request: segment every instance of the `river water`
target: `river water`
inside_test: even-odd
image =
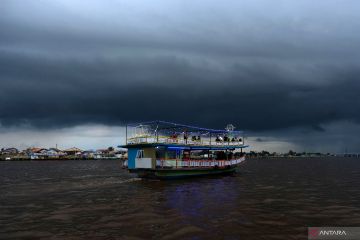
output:
[[[0,239],[165,239],[307,239],[307,226],[360,226],[360,158],[299,158],[283,159],[249,159],[235,175],[218,177],[163,181],[141,180],[121,169],[119,161],[46,161],[0,162]]]

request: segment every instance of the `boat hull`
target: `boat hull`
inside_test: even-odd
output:
[[[185,169],[187,168],[177,169],[134,169],[128,170],[132,173],[136,173],[140,178],[159,179],[175,179],[193,177],[209,176],[214,175],[230,174],[235,172],[238,166],[239,165],[234,165],[236,166],[230,166],[223,168],[216,168],[218,167],[210,168],[193,168]]]

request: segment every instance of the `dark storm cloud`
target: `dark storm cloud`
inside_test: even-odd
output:
[[[273,64],[256,64],[249,66],[234,66],[222,73],[205,68],[195,67],[183,60],[171,57],[166,57],[133,59],[101,60],[90,62],[37,59],[3,54],[4,58],[0,58],[0,70],[3,74],[1,93],[1,118],[4,125],[24,123],[40,126],[60,126],[93,122],[97,123],[118,124],[128,121],[163,119],[184,122],[198,122],[213,126],[227,122],[233,122],[248,129],[257,130],[262,129],[283,128],[301,125],[316,126],[321,123],[344,119],[360,120],[360,114],[354,106],[358,106],[360,99],[358,92],[360,84],[356,77],[360,72],[354,68],[333,71],[330,65],[322,71],[330,71],[332,76],[327,83],[319,85],[306,84],[286,81],[287,75],[283,75],[278,66]]]
[[[360,50],[357,46],[360,36],[354,29],[359,26],[359,18],[354,9],[360,6],[356,1],[316,3],[305,1],[301,3],[278,1],[275,7],[263,1],[256,3],[249,1],[222,4],[211,1],[207,4],[175,2],[171,4],[163,2],[154,2],[151,6],[140,3],[110,2],[106,5],[92,0],[87,5],[65,1],[5,1],[0,18],[0,123],[5,126],[24,124],[47,128],[69,126],[88,123],[98,123],[117,125],[127,122],[159,119],[217,127],[229,122],[248,130],[266,130],[304,126],[316,131],[323,131],[321,124],[342,120],[360,121],[359,72],[359,62]]]

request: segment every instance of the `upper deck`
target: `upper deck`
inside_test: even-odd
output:
[[[223,130],[219,130],[196,127],[192,126],[161,121],[152,121],[154,122],[149,122],[134,124],[128,124],[126,127],[126,146],[123,147],[131,148],[133,147],[160,146],[175,147],[180,146],[183,148],[213,149],[243,148],[247,147],[244,143],[243,131],[234,131],[234,126],[230,124]]]

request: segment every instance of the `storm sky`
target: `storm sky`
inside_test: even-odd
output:
[[[162,120],[222,129],[228,122],[245,131],[255,150],[285,151],[292,149],[300,151],[324,151],[329,152],[360,151],[360,30],[360,2],[356,0],[321,0],[317,1],[303,0],[255,0],[217,1],[207,0],[141,1],[89,0],[85,1],[63,0],[2,0],[0,4],[0,147],[9,145],[21,147],[61,143],[65,146],[99,147],[121,143],[124,123],[151,120]]]

